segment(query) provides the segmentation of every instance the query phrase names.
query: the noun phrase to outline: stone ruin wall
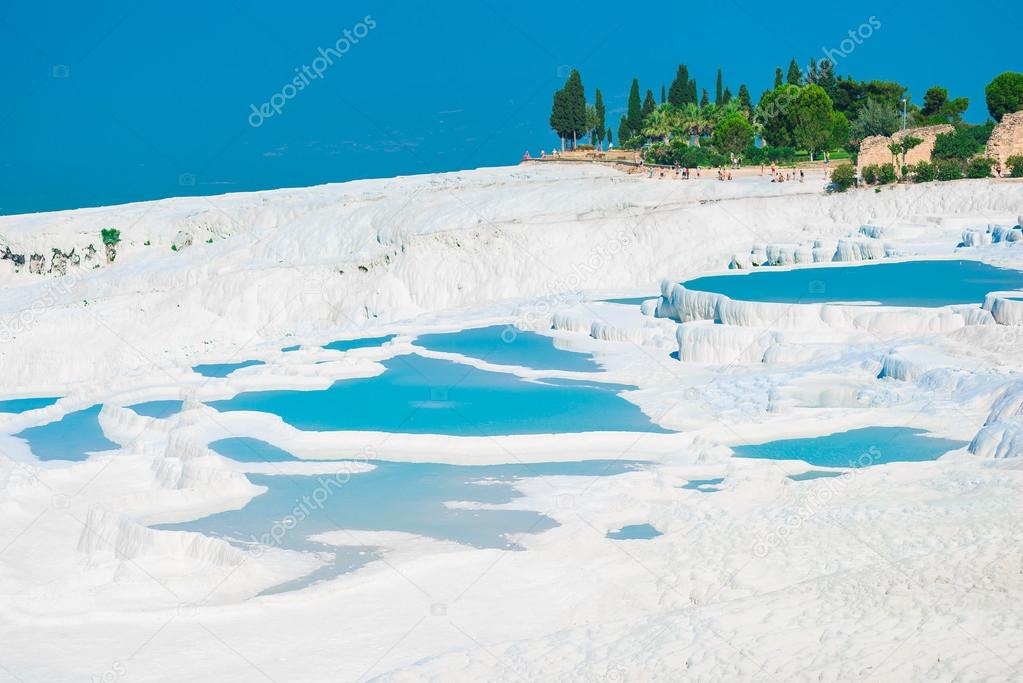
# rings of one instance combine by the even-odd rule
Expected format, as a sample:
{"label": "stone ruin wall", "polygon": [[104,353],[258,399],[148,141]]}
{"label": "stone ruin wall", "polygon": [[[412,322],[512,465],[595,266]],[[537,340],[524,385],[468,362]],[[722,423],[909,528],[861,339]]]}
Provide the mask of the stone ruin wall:
{"label": "stone ruin wall", "polygon": [[986,146],[985,155],[999,162],[1004,170],[1008,158],[1012,156],[1023,155],[1023,111],[1004,115],[1000,123],[996,125]]}
{"label": "stone ruin wall", "polygon": [[[880,166],[893,163],[892,155],[887,146],[894,142],[901,142],[905,137],[912,136],[924,141],[906,155],[906,165],[912,165],[924,161],[930,162],[937,135],[954,131],[954,127],[949,124],[936,125],[898,131],[890,137],[882,136],[873,136],[865,138],[861,143],[857,161],[857,172],[861,174],[864,167],[870,165],[876,165]],[[902,161],[901,156],[895,166],[896,172],[900,174]]]}

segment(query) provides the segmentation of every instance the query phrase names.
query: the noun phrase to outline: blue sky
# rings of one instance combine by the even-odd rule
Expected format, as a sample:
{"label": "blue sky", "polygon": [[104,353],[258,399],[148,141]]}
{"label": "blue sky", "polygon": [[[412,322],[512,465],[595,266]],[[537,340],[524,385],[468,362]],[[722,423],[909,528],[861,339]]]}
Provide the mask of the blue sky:
{"label": "blue sky", "polygon": [[[756,97],[771,84],[775,67],[844,47],[842,41],[873,17],[880,26],[840,59],[838,71],[860,78],[893,78],[909,85],[916,100],[935,82],[971,99],[970,120],[986,119],[982,87],[1001,71],[1023,69],[1018,47],[1023,28],[1022,4],[984,0],[965,6],[941,0],[850,3],[782,4],[735,0],[701,6],[663,2],[552,2],[477,0],[425,3],[401,0],[288,4],[261,0],[60,2],[10,1],[0,8],[0,71],[4,80],[0,111],[0,214],[100,205],[187,194],[213,194],[515,163],[526,147],[535,152],[556,142],[547,124],[551,93],[572,66],[580,69],[589,98],[598,86],[608,100],[610,125],[615,129],[633,76],[658,93],[682,61],[709,91],[719,64],[734,92],[745,81]],[[285,86],[340,40],[344,51],[298,91],[285,91]],[[276,101],[280,112],[252,127],[252,107]]]}

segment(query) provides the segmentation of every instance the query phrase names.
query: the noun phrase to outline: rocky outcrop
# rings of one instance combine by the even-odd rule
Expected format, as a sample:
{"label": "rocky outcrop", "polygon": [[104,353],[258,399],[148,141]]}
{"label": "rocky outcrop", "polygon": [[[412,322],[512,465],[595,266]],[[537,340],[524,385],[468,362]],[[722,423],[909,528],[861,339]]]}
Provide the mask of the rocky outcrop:
{"label": "rocky outcrop", "polygon": [[179,251],[192,245],[193,241],[192,236],[190,233],[183,231],[179,231],[176,235],[172,242],[172,247],[175,251]]}
{"label": "rocky outcrop", "polygon": [[[908,166],[924,161],[930,162],[936,138],[939,134],[948,133],[954,131],[953,125],[945,124],[935,125],[898,131],[890,137],[882,136],[873,136],[865,138],[861,143],[857,161],[857,172],[861,173],[864,166],[875,165],[893,164],[893,158],[888,146],[894,142],[899,143],[908,136],[915,137],[923,141],[906,155],[905,162]],[[900,156],[894,166],[897,174],[901,174],[901,167],[903,160]]]}
{"label": "rocky outcrop", "polygon": [[985,156],[994,159],[1005,168],[1009,157],[1023,154],[1023,111],[1004,115],[1000,123],[995,126],[986,146]]}
{"label": "rocky outcrop", "polygon": [[9,246],[5,246],[0,254],[0,260],[10,260],[16,268],[23,267],[26,261],[24,253],[14,253]]}
{"label": "rocky outcrop", "polygon": [[48,272],[60,276],[66,275],[68,266],[77,266],[80,262],[80,258],[73,247],[70,252],[65,253],[57,248],[52,248],[52,253],[50,267]]}

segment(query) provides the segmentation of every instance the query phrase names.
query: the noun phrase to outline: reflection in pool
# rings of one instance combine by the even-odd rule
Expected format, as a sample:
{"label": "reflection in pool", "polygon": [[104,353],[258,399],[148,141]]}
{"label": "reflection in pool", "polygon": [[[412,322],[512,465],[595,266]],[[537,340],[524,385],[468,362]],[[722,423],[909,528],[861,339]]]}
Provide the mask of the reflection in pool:
{"label": "reflection in pool", "polygon": [[896,462],[935,460],[948,452],[965,446],[968,442],[926,436],[924,430],[902,427],[870,427],[810,438],[779,440],[762,444],[734,446],[733,450],[738,457],[783,460],[801,460],[817,467],[861,467]]}
{"label": "reflection in pool", "polygon": [[99,424],[98,416],[102,406],[96,405],[89,408],[67,414],[58,421],[24,430],[13,436],[26,440],[32,452],[39,460],[46,461],[56,460],[83,461],[91,453],[121,448],[120,446],[106,438]]}
{"label": "reflection in pool", "polygon": [[[327,553],[333,556],[328,565],[301,579],[276,587],[269,592],[298,589],[315,581],[336,576],[376,559],[376,550],[360,544],[358,532],[348,539],[357,545],[335,546],[309,540],[310,536],[338,530],[361,531],[397,531],[459,543],[478,548],[521,549],[509,535],[536,533],[558,526],[554,520],[536,511],[480,507],[506,504],[521,496],[514,486],[518,479],[541,476],[612,476],[637,469],[645,463],[633,461],[594,460],[579,462],[473,466],[372,461],[373,471],[310,476],[280,475],[247,475],[253,483],[268,488],[240,510],[223,512],[194,521],[156,527],[192,531],[226,538],[239,545],[270,544],[297,551]],[[262,448],[257,443],[238,444],[231,438],[210,445],[221,453],[243,452],[247,458]],[[268,458],[296,461],[289,453],[271,446],[261,453]]]}
{"label": "reflection in pool", "polygon": [[719,293],[737,300],[780,303],[873,302],[890,306],[935,307],[956,304],[981,304],[989,291],[1023,289],[1023,271],[1001,268],[974,260],[922,260],[918,261],[825,267],[802,267],[789,270],[760,270],[744,274],[700,277],[682,283],[685,289]]}
{"label": "reflection in pool", "polygon": [[618,392],[635,388],[625,385],[567,380],[529,381],[508,373],[480,370],[463,364],[408,354],[382,361],[387,371],[374,377],[336,381],[329,389],[312,391],[289,390],[245,392],[227,400],[212,401],[209,405],[220,411],[259,411],[275,414],[297,429],[317,431],[353,430],[470,436],[614,431],[667,432],[650,421],[637,406],[618,396]]}
{"label": "reflection in pool", "polygon": [[587,372],[601,370],[590,354],[565,350],[557,348],[552,337],[518,329],[510,325],[497,325],[448,333],[426,334],[416,338],[415,344],[433,351],[459,354],[479,359],[495,365],[508,365],[526,367],[536,370],[555,370]]}
{"label": "reflection in pool", "polygon": [[235,371],[247,367],[256,366],[265,364],[265,362],[260,360],[249,360],[237,363],[203,364],[193,366],[193,371],[203,376],[213,378],[221,378],[226,377]]}

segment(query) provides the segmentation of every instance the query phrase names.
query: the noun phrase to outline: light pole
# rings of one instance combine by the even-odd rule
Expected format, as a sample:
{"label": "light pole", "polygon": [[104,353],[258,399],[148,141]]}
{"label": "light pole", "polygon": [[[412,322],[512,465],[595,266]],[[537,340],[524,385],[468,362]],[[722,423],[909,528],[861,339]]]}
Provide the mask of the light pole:
{"label": "light pole", "polygon": [[901,101],[903,105],[903,130],[907,129],[908,123],[908,98],[902,98]]}

